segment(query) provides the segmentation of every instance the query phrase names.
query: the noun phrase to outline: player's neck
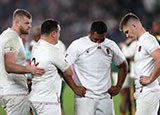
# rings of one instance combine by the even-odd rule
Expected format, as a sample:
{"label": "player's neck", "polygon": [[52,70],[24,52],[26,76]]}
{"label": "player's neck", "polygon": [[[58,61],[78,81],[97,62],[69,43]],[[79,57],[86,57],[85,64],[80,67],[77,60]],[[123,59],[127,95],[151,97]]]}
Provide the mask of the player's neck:
{"label": "player's neck", "polygon": [[143,28],[140,28],[138,35],[138,39],[147,31]]}
{"label": "player's neck", "polygon": [[49,43],[54,45],[58,43],[57,42],[50,38],[46,36],[41,36],[40,40],[43,40]]}
{"label": "player's neck", "polygon": [[16,31],[19,36],[21,35],[21,34],[18,28],[15,27],[17,26],[12,26],[11,29],[15,31],[15,33]]}

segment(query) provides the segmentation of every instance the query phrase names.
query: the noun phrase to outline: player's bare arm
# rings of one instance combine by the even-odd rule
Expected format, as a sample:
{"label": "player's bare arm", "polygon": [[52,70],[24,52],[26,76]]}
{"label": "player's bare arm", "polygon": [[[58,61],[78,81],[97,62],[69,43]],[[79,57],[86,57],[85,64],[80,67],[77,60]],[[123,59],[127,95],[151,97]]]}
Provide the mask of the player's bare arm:
{"label": "player's bare arm", "polygon": [[10,53],[6,53],[5,56],[5,66],[6,70],[8,73],[12,73],[23,74],[30,73],[34,75],[40,76],[44,74],[45,72],[45,70],[37,67],[38,63],[34,64],[30,66],[23,66],[16,64],[16,62],[17,56],[15,52],[8,52]]}
{"label": "player's bare arm", "polygon": [[70,66],[64,73],[64,79],[66,82],[71,88],[74,92],[76,94],[82,97],[85,97],[86,89],[85,88],[81,86],[77,86],[73,80],[72,78],[73,72]]}
{"label": "player's bare arm", "polygon": [[150,76],[146,76],[142,75],[140,78],[140,82],[142,85],[146,85],[152,83],[157,77],[158,79],[158,77],[160,74],[160,57],[159,59],[160,55],[160,48],[156,49],[156,50],[151,53],[153,54],[151,54],[155,61],[155,65],[154,70]]}
{"label": "player's bare arm", "polygon": [[118,75],[118,81],[116,85],[117,86],[112,86],[108,91],[108,93],[112,96],[113,96],[117,95],[120,91],[121,89],[127,74],[128,69],[128,65],[126,61],[123,62],[123,63],[117,66],[119,68]]}

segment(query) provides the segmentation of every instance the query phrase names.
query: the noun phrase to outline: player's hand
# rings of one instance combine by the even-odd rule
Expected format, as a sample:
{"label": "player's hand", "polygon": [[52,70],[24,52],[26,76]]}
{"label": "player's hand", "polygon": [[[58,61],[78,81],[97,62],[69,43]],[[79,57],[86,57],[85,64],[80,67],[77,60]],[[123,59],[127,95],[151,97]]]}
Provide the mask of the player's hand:
{"label": "player's hand", "polygon": [[145,76],[143,75],[141,76],[140,77],[140,81],[139,79],[140,83],[140,84],[145,85],[149,84],[150,82],[151,84],[151,78],[149,76]]}
{"label": "player's hand", "polygon": [[45,70],[41,68],[37,67],[37,66],[39,63],[38,62],[30,66],[28,66],[28,68],[31,74],[38,76],[42,76],[45,72]]}
{"label": "player's hand", "polygon": [[108,92],[111,96],[111,98],[119,93],[121,89],[121,87],[117,86],[111,86],[111,87],[108,91]]}
{"label": "player's hand", "polygon": [[87,89],[81,86],[77,86],[74,90],[74,93],[79,96],[81,97],[85,97],[86,90]]}

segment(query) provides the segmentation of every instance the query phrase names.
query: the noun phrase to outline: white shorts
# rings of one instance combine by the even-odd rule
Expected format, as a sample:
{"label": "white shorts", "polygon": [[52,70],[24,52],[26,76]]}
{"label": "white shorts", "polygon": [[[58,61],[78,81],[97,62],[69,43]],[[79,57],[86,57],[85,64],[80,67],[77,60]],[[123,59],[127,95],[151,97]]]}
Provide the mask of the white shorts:
{"label": "white shorts", "polygon": [[6,97],[2,97],[1,104],[2,102],[2,106],[6,112],[7,115],[28,115],[29,113],[30,108],[30,104],[28,100],[28,96],[4,96]]}
{"label": "white shorts", "polygon": [[114,110],[113,100],[109,98],[110,99],[105,98],[101,99],[96,99],[90,98],[84,97],[86,98],[77,97],[75,96],[74,106],[75,112],[74,110],[74,115],[115,115]]}
{"label": "white shorts", "polygon": [[142,95],[136,99],[136,111],[135,115],[157,115],[158,113],[157,114],[159,107],[160,93],[160,91],[152,92],[151,91],[149,92],[144,95]]}
{"label": "white shorts", "polygon": [[32,104],[33,109],[32,110],[34,114],[35,115],[61,115],[61,109],[60,104]]}

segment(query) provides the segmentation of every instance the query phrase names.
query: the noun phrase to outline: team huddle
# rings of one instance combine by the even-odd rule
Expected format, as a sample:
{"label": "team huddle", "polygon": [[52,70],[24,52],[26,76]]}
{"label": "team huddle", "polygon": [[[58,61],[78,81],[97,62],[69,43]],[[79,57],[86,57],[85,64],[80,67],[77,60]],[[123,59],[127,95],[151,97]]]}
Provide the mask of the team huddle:
{"label": "team huddle", "polygon": [[[61,28],[59,22],[53,19],[46,19],[41,25],[41,35],[39,41],[32,47],[31,65],[26,65],[26,56],[21,37],[24,34],[28,34],[31,27],[32,17],[30,13],[23,9],[16,9],[13,14],[13,18],[12,27],[2,32],[0,36],[0,91],[0,103],[5,110],[7,115],[29,115],[31,110],[34,115],[61,115],[61,104],[60,99],[62,83],[62,77],[64,80],[74,92],[74,115],[115,115],[114,108],[113,99],[112,97],[118,94],[122,87],[128,71],[128,65],[125,57],[121,50],[115,42],[106,37],[107,33],[107,25],[102,21],[94,21],[91,25],[88,35],[80,38],[72,42],[67,49],[64,55],[57,44],[59,40]],[[135,93],[134,93],[136,101],[136,115],[157,115],[159,107],[160,93],[160,87],[157,79],[160,74],[160,47],[154,36],[145,30],[137,16],[132,13],[127,13],[122,19],[120,23],[120,30],[129,38],[137,40],[137,44],[134,56],[135,68]],[[118,80],[115,86],[112,85],[111,72],[111,65],[113,61],[118,68]],[[33,76],[32,81],[32,89],[30,93],[28,92],[27,79],[26,74],[30,74]],[[72,79],[73,73],[75,74],[75,80]],[[59,72],[60,70],[63,74],[61,78]]]}

